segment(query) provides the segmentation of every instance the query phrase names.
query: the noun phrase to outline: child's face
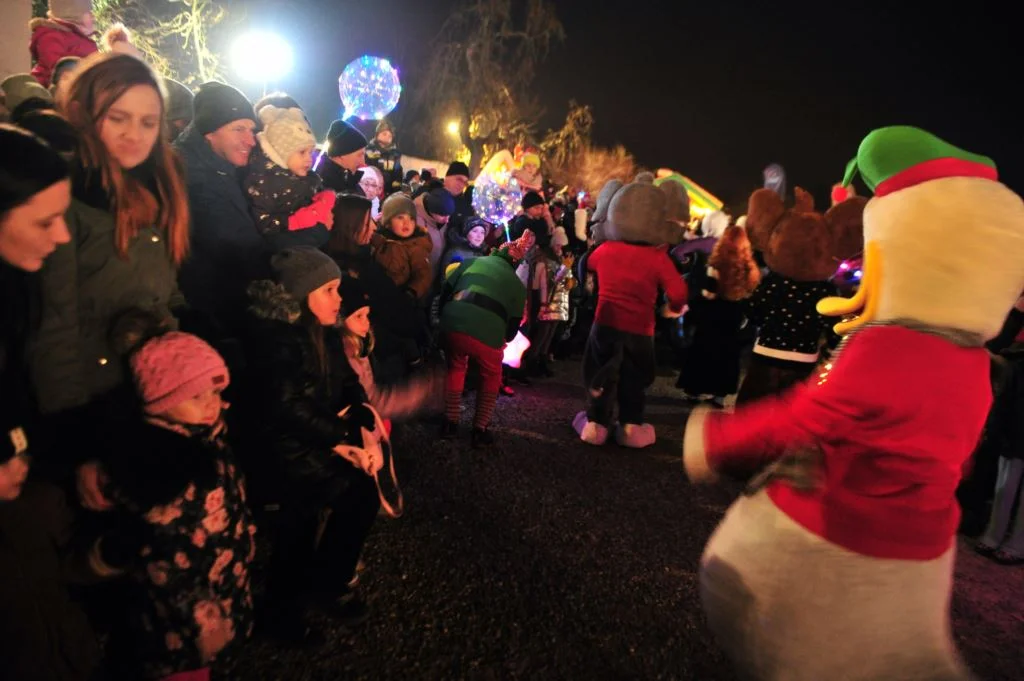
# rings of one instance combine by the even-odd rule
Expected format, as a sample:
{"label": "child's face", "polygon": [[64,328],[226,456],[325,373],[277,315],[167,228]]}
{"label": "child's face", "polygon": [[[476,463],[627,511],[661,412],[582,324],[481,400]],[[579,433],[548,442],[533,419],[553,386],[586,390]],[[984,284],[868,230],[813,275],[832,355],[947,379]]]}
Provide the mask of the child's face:
{"label": "child's face", "polygon": [[376,137],[378,142],[383,146],[388,146],[392,143],[393,139],[393,133],[389,130],[383,130],[376,135]]}
{"label": "child's face", "polygon": [[313,153],[314,147],[311,146],[294,151],[287,160],[288,169],[297,176],[304,177],[308,175],[313,163]]}
{"label": "child's face", "polygon": [[409,214],[403,213],[392,218],[389,223],[390,230],[397,236],[401,238],[408,238],[414,233],[416,226],[415,220]]}
{"label": "child's face", "polygon": [[166,412],[162,415],[166,420],[176,423],[191,425],[204,425],[211,426],[216,424],[219,420],[225,404],[221,396],[222,388],[213,388],[180,403]]}
{"label": "child's face", "polygon": [[365,306],[348,316],[345,320],[345,325],[348,331],[361,339],[365,338],[369,333],[371,328],[369,316],[370,308]]}
{"label": "child's face", "polygon": [[467,242],[474,248],[480,248],[486,237],[486,231],[484,227],[480,226],[476,226],[471,229],[467,235]]}
{"label": "child's face", "polygon": [[86,34],[92,33],[95,29],[95,21],[92,12],[87,12],[83,14],[79,24],[84,30]]}
{"label": "child's face", "polygon": [[23,453],[11,458],[0,466],[0,501],[13,501],[19,496],[29,471],[29,457]]}
{"label": "child's face", "polygon": [[340,279],[333,279],[307,295],[307,305],[322,326],[332,326],[337,323],[342,301],[338,291]]}

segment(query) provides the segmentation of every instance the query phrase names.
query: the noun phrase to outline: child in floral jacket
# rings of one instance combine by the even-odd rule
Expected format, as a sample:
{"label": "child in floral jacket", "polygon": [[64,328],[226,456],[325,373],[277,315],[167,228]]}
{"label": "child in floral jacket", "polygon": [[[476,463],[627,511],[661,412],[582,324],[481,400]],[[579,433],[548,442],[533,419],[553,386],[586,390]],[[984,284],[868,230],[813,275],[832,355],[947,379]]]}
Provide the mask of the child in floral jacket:
{"label": "child in floral jacket", "polygon": [[224,657],[230,643],[247,639],[253,627],[249,566],[255,555],[254,525],[246,504],[243,480],[225,444],[221,393],[229,384],[228,368],[214,349],[195,336],[172,331],[147,341],[132,356],[131,365],[143,408],[143,419],[124,427],[114,438],[101,463],[107,482],[105,494],[124,517],[116,532],[106,533],[94,546],[92,564],[99,574],[127,573],[130,583],[128,603],[111,636],[109,651],[115,677],[157,681],[170,677],[207,678],[212,664]]}

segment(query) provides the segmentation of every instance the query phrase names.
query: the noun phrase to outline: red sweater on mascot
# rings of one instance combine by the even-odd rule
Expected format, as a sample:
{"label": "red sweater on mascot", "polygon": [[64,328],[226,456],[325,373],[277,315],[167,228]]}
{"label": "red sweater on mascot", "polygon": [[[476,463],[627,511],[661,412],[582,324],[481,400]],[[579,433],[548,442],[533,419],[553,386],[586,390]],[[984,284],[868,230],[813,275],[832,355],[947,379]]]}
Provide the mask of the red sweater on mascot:
{"label": "red sweater on mascot", "polygon": [[658,187],[653,186],[653,176],[647,173],[615,191],[608,206],[608,216],[603,228],[604,241],[586,256],[585,271],[594,275],[598,298],[595,319],[585,350],[583,371],[587,389],[587,409],[575,417],[574,426],[583,441],[597,445],[604,444],[614,423],[613,410],[618,405],[617,441],[626,447],[641,448],[655,443],[654,427],[643,420],[645,392],[655,378],[654,329],[659,294],[663,292],[666,299],[661,314],[677,317],[683,313],[687,297],[686,285],[669,256],[668,247],[682,240],[689,207],[684,188],[673,181]]}

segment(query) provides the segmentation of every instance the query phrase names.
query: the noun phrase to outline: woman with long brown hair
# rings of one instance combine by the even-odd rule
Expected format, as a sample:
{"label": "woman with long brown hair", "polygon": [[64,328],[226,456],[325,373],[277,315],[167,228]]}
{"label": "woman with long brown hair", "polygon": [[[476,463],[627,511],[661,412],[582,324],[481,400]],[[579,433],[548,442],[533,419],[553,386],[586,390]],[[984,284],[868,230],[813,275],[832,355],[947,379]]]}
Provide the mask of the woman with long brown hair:
{"label": "woman with long brown hair", "polygon": [[110,340],[111,325],[120,314],[135,307],[150,311],[173,327],[172,309],[184,303],[177,286],[177,269],[189,250],[189,213],[182,169],[165,136],[165,97],[159,77],[143,62],[129,55],[103,53],[85,59],[58,96],[58,109],[79,134],[77,154],[72,164],[73,200],[65,217],[72,242],[57,249],[41,271],[43,308],[40,327],[30,347],[32,381],[41,412],[54,413],[90,404],[124,383],[124,366]]}
{"label": "woman with long brown hair", "polygon": [[724,397],[737,392],[740,375],[740,359],[743,342],[740,332],[745,320],[742,301],[750,296],[760,281],[760,272],[753,258],[752,248],[744,228],[735,225],[727,227],[715,244],[706,266],[691,274],[691,300],[688,314],[692,319],[693,342],[684,354],[678,385],[687,397],[694,399],[709,399],[714,406],[724,406]]}
{"label": "woman with long brown hair", "polygon": [[371,239],[376,229],[370,214],[371,202],[362,196],[341,194],[334,205],[334,225],[325,251],[338,265],[342,272],[359,279],[370,300],[371,320],[376,336],[375,358],[377,363],[376,377],[383,383],[397,382],[407,374],[406,366],[419,356],[418,346],[424,334],[420,320],[422,316],[414,299],[400,289],[374,257]]}

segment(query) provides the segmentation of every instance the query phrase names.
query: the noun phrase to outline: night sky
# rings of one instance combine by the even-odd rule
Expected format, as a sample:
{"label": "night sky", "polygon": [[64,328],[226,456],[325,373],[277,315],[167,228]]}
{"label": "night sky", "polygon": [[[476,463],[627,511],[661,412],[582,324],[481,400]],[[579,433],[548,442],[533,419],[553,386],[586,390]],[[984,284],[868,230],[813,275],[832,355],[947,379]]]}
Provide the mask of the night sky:
{"label": "night sky", "polygon": [[[923,127],[962,147],[994,157],[1004,182],[1024,193],[1024,148],[1020,130],[1021,109],[1010,104],[1020,91],[1022,59],[1019,28],[1008,12],[986,2],[958,3],[961,12],[903,10],[897,2],[815,3],[793,10],[802,3],[676,2],[608,2],[556,1],[568,39],[552,53],[535,86],[548,111],[538,131],[561,125],[569,98],[593,105],[596,144],[624,144],[644,166],[670,166],[693,178],[728,203],[743,202],[748,192],[760,184],[763,166],[776,161],[786,168],[791,188],[795,183],[812,190],[823,204],[864,134],[881,125],[908,124]],[[248,3],[248,25],[278,30],[296,45],[296,70],[279,87],[293,93],[308,110],[319,135],[338,113],[337,76],[348,61],[365,53],[389,57],[405,72],[429,56],[430,45],[454,0],[350,2],[292,0],[287,3]]]}

